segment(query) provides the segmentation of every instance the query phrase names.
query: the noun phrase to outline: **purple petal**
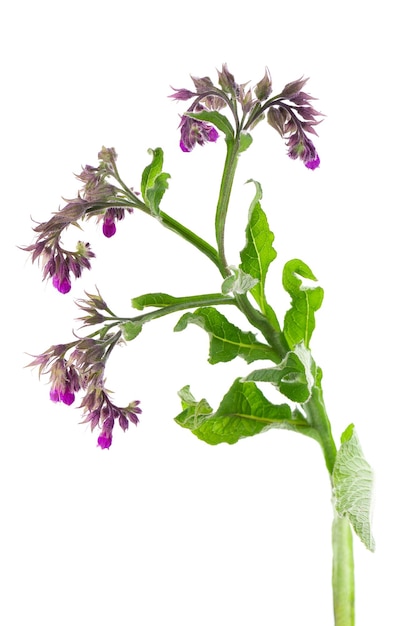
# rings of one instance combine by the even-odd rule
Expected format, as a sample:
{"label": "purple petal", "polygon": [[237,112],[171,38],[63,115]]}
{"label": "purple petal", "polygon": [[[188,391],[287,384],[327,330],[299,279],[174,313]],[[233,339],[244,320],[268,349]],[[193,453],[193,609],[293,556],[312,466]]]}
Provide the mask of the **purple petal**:
{"label": "purple petal", "polygon": [[51,388],[50,393],[50,397],[51,401],[56,403],[59,402],[60,398],[59,395],[59,391],[55,388]]}
{"label": "purple petal", "polygon": [[103,432],[99,435],[98,440],[98,446],[102,448],[103,449],[107,449],[111,446],[112,442],[112,435],[105,432]]}
{"label": "purple petal", "polygon": [[103,228],[102,226],[103,234],[108,238],[109,238],[113,236],[116,232],[116,225],[113,219],[105,219],[103,223]]}
{"label": "purple petal", "polygon": [[320,164],[320,159],[318,155],[313,159],[306,162],[305,165],[307,168],[313,170],[317,168]]}
{"label": "purple petal", "polygon": [[68,293],[71,289],[71,284],[70,280],[66,277],[61,278],[56,274],[55,274],[52,279],[52,283],[55,288],[61,293],[64,294]]}
{"label": "purple petal", "polygon": [[219,137],[219,135],[215,127],[211,127],[208,132],[207,134],[209,142],[215,142]]}
{"label": "purple petal", "polygon": [[64,392],[60,392],[59,395],[59,399],[65,404],[69,406],[70,405],[74,402],[75,398],[75,394],[71,390],[70,388],[66,388]]}

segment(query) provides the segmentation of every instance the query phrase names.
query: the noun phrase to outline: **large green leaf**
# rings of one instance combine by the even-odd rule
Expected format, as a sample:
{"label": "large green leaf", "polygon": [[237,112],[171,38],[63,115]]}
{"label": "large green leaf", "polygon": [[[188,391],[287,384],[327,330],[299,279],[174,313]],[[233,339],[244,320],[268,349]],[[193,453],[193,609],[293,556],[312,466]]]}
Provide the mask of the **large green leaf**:
{"label": "large green leaf", "polygon": [[241,438],[252,436],[273,428],[281,428],[303,433],[309,436],[316,436],[299,411],[292,411],[287,404],[276,405],[269,402],[255,384],[251,382],[243,382],[237,378],[224,397],[217,411],[212,414],[205,413],[206,405],[204,404],[204,410],[195,411],[198,404],[194,399],[185,404],[182,396],[184,410],[174,420],[183,427],[190,429],[198,438],[212,445],[223,443],[235,444]]}
{"label": "large green leaf", "polygon": [[145,202],[150,209],[153,215],[158,216],[160,210],[159,206],[163,196],[168,186],[168,180],[170,177],[169,173],[162,172],[164,154],[162,148],[157,148],[154,150],[149,148],[148,152],[152,155],[152,161],[143,171],[141,182],[141,193]]}
{"label": "large green leaf", "polygon": [[276,366],[272,368],[264,368],[253,371],[252,373],[245,377],[245,381],[263,382],[267,382],[271,383],[277,387],[281,393],[294,402],[303,403],[307,402],[311,396],[311,391],[315,381],[316,371],[316,367],[309,350],[302,343],[297,345],[293,351],[288,352],[285,358]]}
{"label": "large green leaf", "polygon": [[209,335],[210,339],[209,362],[212,364],[229,361],[238,356],[242,357],[249,363],[259,359],[269,359],[275,361],[277,360],[275,353],[268,345],[258,342],[254,334],[250,332],[241,331],[238,327],[228,321],[226,317],[213,307],[202,307],[192,313],[188,312],[181,317],[174,329],[176,331],[181,331],[185,329],[188,324],[192,323],[196,324],[205,330]]}
{"label": "large green leaf", "polygon": [[240,254],[241,258],[241,263],[240,267],[242,271],[251,276],[259,282],[250,290],[264,315],[265,314],[276,330],[280,330],[276,316],[272,308],[268,305],[265,294],[265,285],[267,273],[270,263],[276,258],[277,254],[272,245],[274,238],[274,234],[270,231],[266,215],[263,210],[260,203],[262,196],[262,190],[260,184],[256,181],[251,180],[247,182],[254,182],[256,188],[256,192],[253,200],[250,206],[249,213],[248,224],[246,230],[246,245]]}
{"label": "large green leaf", "polygon": [[322,303],[324,293],[322,287],[315,287],[303,286],[302,281],[298,276],[311,280],[316,281],[316,278],[308,266],[302,261],[298,259],[293,259],[285,264],[283,271],[283,285],[285,289],[291,296],[291,308],[287,311],[285,315],[283,331],[290,348],[293,349],[295,345],[303,341],[308,349],[311,336],[315,326],[315,319],[314,314],[320,307]]}
{"label": "large green leaf", "polygon": [[340,516],[347,516],[351,523],[356,533],[369,550],[374,551],[375,543],[371,529],[373,482],[373,473],[370,466],[365,459],[353,424],[351,424],[344,432],[341,437],[341,446],[337,454],[332,476],[334,497],[334,505],[337,512]]}

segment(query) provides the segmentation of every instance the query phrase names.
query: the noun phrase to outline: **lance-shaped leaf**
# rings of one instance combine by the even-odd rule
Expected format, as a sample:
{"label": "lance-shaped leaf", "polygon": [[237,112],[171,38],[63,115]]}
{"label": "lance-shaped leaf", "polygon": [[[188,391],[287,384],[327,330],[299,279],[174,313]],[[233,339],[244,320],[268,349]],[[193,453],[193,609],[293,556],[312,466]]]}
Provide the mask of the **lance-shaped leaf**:
{"label": "lance-shaped leaf", "polygon": [[294,351],[288,352],[285,358],[276,366],[272,368],[265,368],[256,370],[245,377],[245,381],[263,382],[267,382],[271,383],[277,387],[281,393],[294,402],[303,403],[307,402],[311,396],[311,391],[315,381],[316,371],[316,367],[309,350],[305,347],[302,342],[295,347]]}
{"label": "lance-shaped leaf", "polygon": [[286,263],[283,270],[283,283],[284,289],[291,295],[291,308],[287,311],[285,315],[283,332],[291,349],[302,340],[307,348],[315,326],[315,319],[314,314],[320,307],[322,303],[324,293],[322,287],[315,287],[303,286],[302,281],[298,276],[308,279],[316,281],[316,278],[308,266],[302,261],[297,258]]}
{"label": "lance-shaped leaf", "polygon": [[335,509],[340,516],[347,516],[351,523],[356,533],[369,550],[374,551],[375,543],[371,529],[373,482],[373,473],[370,466],[365,459],[353,424],[351,424],[344,432],[341,437],[341,446],[337,454],[332,476]]}
{"label": "lance-shaped leaf", "polygon": [[146,307],[157,307],[161,308],[165,307],[174,306],[188,305],[187,308],[202,306],[202,304],[220,303],[225,304],[232,303],[233,299],[221,293],[207,294],[188,296],[175,297],[165,293],[149,293],[133,298],[131,302],[134,309],[142,310]]}
{"label": "lance-shaped leaf", "polygon": [[202,110],[204,111],[199,111],[187,112],[183,114],[186,116],[203,121],[211,123],[224,133],[226,140],[233,140],[234,136],[234,131],[232,126],[227,117],[217,111],[212,111]]}
{"label": "lance-shaped leaf", "polygon": [[158,216],[160,210],[159,206],[163,196],[168,186],[168,179],[171,175],[162,171],[164,154],[162,148],[157,148],[154,150],[149,148],[148,153],[152,155],[152,161],[143,171],[141,182],[141,193],[146,204],[150,209],[154,216]]}
{"label": "lance-shaped leaf", "polygon": [[276,330],[280,330],[276,316],[272,308],[268,305],[265,294],[265,285],[267,273],[270,263],[275,259],[277,255],[272,245],[274,238],[274,234],[270,231],[267,218],[261,206],[260,201],[262,197],[262,189],[258,182],[250,180],[249,182],[254,182],[256,188],[256,192],[253,200],[250,206],[248,224],[246,230],[246,245],[240,254],[241,258],[241,263],[240,267],[242,271],[251,276],[259,282],[250,290],[264,315],[265,314]]}
{"label": "lance-shaped leaf", "polygon": [[189,323],[194,323],[202,328],[208,333],[210,338],[209,363],[214,364],[221,362],[226,362],[231,360],[238,356],[242,357],[249,363],[259,359],[269,359],[277,362],[277,357],[274,351],[266,344],[258,342],[254,334],[250,332],[241,331],[238,327],[228,321],[226,317],[213,307],[202,307],[191,313],[187,313],[181,317],[174,329],[176,331],[183,331]]}
{"label": "lance-shaped leaf", "polygon": [[269,402],[255,384],[251,382],[243,382],[237,378],[224,397],[218,409],[215,413],[208,415],[201,410],[196,417],[193,402],[174,419],[183,427],[190,429],[198,438],[212,445],[223,443],[235,444],[241,438],[252,436],[266,431],[272,428],[280,428],[295,431],[316,438],[316,433],[308,424],[300,412],[294,411],[286,404],[276,405]]}

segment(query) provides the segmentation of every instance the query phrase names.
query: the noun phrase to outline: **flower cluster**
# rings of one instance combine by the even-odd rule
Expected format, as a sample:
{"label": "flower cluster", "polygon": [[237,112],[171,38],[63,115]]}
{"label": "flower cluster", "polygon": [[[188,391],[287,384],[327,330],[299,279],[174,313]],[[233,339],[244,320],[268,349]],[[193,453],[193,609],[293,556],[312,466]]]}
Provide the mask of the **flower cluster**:
{"label": "flower cluster", "polygon": [[320,159],[313,143],[306,133],[317,134],[314,127],[321,122],[315,118],[322,115],[313,108],[310,101],[314,98],[302,90],[308,79],[302,78],[287,85],[278,97],[273,99],[268,109],[267,118],[270,125],[278,131],[281,136],[285,138],[289,157],[293,159],[300,158],[308,169],[316,169],[320,163]]}
{"label": "flower cluster", "polygon": [[91,269],[90,259],[95,256],[90,248],[90,244],[79,241],[75,251],[69,251],[62,248],[61,240],[63,232],[71,225],[77,225],[82,220],[97,216],[99,220],[103,220],[103,234],[107,237],[113,236],[116,231],[116,220],[124,219],[125,211],[132,212],[132,208],[119,205],[123,196],[124,191],[107,182],[107,177],[115,176],[116,170],[115,163],[117,156],[113,148],[103,148],[99,154],[100,163],[99,167],[85,166],[80,174],[75,176],[84,184],[76,199],[68,200],[66,205],[52,216],[47,222],[40,223],[32,230],[39,235],[34,244],[21,248],[31,254],[33,263],[37,259],[42,262],[43,272],[43,279],[51,278],[53,286],[61,293],[68,293],[71,289],[71,277],[80,278],[83,269]]}
{"label": "flower cluster", "polygon": [[139,401],[134,401],[125,407],[118,407],[111,401],[109,392],[105,387],[104,371],[106,361],[112,349],[120,340],[121,333],[104,333],[102,328],[103,337],[97,339],[89,337],[66,344],[55,345],[34,359],[28,366],[39,367],[39,375],[49,374],[50,390],[50,399],[54,402],[62,402],[70,406],[74,401],[76,393],[82,389],[85,393],[80,405],[83,410],[84,420],[80,423],[89,423],[92,431],[98,426],[100,430],[97,442],[102,449],[109,448],[112,443],[114,426],[117,421],[124,432],[128,429],[129,423],[137,424],[139,420],[137,416],[142,412],[139,406]]}
{"label": "flower cluster", "polygon": [[[272,81],[267,68],[263,78],[252,88],[247,88],[247,83],[238,84],[225,63],[218,75],[219,88],[207,77],[202,78],[192,77],[195,87],[195,92],[183,88],[174,90],[170,97],[179,101],[186,101],[193,98],[192,104],[181,118],[180,127],[180,146],[183,151],[190,152],[196,145],[216,141],[218,133],[205,117],[210,119],[211,115],[201,115],[228,106],[234,119],[237,132],[250,130],[267,115],[267,122],[276,129],[285,140],[289,157],[293,159],[299,158],[308,169],[316,169],[321,163],[314,144],[306,133],[317,134],[314,127],[321,121],[316,118],[323,115],[312,107],[311,102],[314,98],[302,90],[307,80],[302,78],[286,85],[281,93],[272,97]],[[242,112],[240,120],[237,110],[238,103]]]}

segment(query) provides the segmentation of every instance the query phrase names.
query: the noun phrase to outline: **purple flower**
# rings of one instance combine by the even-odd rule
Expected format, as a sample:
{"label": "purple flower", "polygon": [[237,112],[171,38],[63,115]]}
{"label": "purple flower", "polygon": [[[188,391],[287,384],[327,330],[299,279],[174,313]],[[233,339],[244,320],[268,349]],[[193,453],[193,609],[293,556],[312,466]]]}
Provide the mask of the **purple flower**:
{"label": "purple flower", "polygon": [[182,116],[180,126],[181,134],[180,147],[184,153],[192,151],[196,144],[203,145],[207,142],[214,142],[218,139],[219,135],[216,129],[212,126],[203,121],[194,119],[188,116]]}
{"label": "purple flower", "polygon": [[289,150],[288,152],[288,156],[293,159],[300,158],[308,169],[314,170],[320,165],[320,159],[313,143],[304,133],[300,132],[300,133],[297,132],[289,138],[286,144]]}
{"label": "purple flower", "polygon": [[102,431],[102,432],[99,436],[97,441],[98,445],[101,449],[109,449],[112,443],[112,433],[107,433],[106,431]]}
{"label": "purple flower", "polygon": [[67,361],[63,358],[59,358],[51,365],[50,372],[50,380],[51,384],[50,397],[51,401],[55,402],[62,402],[67,405],[71,405],[75,399],[75,394],[80,388],[80,381],[78,373],[74,367],[75,366],[68,366]]}
{"label": "purple flower", "polygon": [[309,169],[313,170],[317,168],[318,167],[320,163],[320,159],[318,155],[313,159],[306,162],[305,161],[305,166]]}
{"label": "purple flower", "polygon": [[52,283],[53,285],[60,293],[64,294],[68,293],[71,289],[71,282],[68,276],[69,275],[65,275],[61,276],[58,274],[54,274],[52,278]]}
{"label": "purple flower", "polygon": [[99,216],[99,220],[103,218],[103,223],[102,230],[103,234],[108,238],[112,237],[116,232],[116,222],[125,218],[125,211],[132,213],[133,209],[129,208],[125,209],[120,207],[112,207],[107,209],[105,213]]}
{"label": "purple flower", "polygon": [[112,237],[116,232],[116,225],[114,219],[115,218],[104,218],[103,223],[102,230],[104,235],[108,238]]}

